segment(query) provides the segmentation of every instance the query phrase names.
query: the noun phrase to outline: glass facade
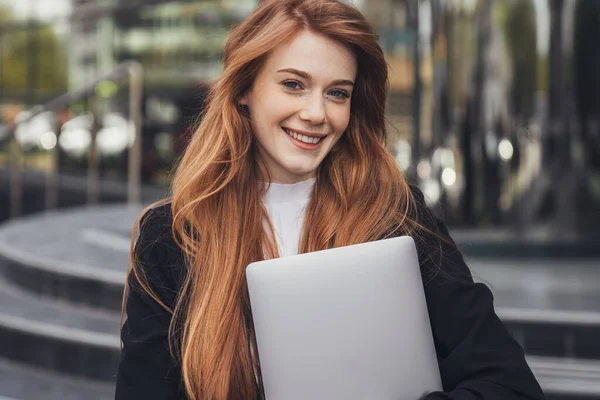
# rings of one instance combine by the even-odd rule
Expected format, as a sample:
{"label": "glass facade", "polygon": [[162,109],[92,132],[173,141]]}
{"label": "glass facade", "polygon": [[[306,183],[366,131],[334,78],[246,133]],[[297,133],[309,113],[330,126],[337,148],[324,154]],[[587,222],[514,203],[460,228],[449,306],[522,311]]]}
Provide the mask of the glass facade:
{"label": "glass facade", "polygon": [[[532,226],[545,227],[556,235],[566,232],[598,232],[600,196],[598,155],[600,130],[595,122],[600,114],[597,98],[598,77],[589,68],[597,68],[600,57],[600,47],[592,45],[600,40],[600,32],[592,20],[600,15],[600,3],[586,0],[566,2],[561,0],[539,0],[499,1],[481,0],[469,6],[468,2],[455,2],[445,12],[446,35],[448,39],[446,81],[434,80],[434,92],[444,94],[434,98],[433,122],[438,121],[434,136],[442,138],[424,156],[421,178],[429,182],[433,196],[439,198],[448,219],[470,224],[499,226],[504,225],[520,230]],[[451,159],[446,149],[453,151],[454,165],[444,166],[443,158]],[[440,165],[434,178],[429,174],[434,164]]]}

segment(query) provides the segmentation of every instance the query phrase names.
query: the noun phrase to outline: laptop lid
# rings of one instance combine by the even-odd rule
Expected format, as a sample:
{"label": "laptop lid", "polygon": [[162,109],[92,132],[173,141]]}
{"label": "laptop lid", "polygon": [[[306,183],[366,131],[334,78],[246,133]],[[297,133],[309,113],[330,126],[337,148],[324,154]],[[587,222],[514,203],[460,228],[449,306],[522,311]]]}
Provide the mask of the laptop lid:
{"label": "laptop lid", "polygon": [[247,267],[246,273],[266,400],[324,399],[367,400],[413,400],[442,388],[414,240],[409,237],[399,237],[253,263]]}

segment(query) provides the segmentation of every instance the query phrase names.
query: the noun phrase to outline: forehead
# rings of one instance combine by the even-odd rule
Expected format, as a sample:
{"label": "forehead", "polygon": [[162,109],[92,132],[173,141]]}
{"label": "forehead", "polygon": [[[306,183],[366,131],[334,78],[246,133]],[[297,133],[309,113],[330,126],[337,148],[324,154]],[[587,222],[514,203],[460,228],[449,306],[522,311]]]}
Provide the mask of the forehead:
{"label": "forehead", "polygon": [[274,49],[268,57],[263,68],[264,73],[275,73],[278,69],[291,68],[307,72],[314,80],[337,80],[342,79],[355,80],[357,70],[355,56],[352,51],[342,44],[327,37],[305,29],[291,40],[280,45]]}

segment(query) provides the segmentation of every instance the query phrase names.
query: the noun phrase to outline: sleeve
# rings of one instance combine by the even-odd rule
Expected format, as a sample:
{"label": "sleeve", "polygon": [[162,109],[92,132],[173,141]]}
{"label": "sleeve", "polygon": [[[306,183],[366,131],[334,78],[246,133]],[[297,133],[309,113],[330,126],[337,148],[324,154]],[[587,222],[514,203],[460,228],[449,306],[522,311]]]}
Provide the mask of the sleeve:
{"label": "sleeve", "polygon": [[474,282],[462,255],[451,238],[445,225],[426,208],[423,195],[419,190],[413,188],[413,193],[421,211],[418,222],[447,241],[441,240],[433,235],[416,241],[421,262],[424,288],[444,392],[435,392],[425,396],[425,400],[491,400],[544,399],[544,394],[526,362],[522,348],[513,338],[495,313],[492,293],[486,285]]}
{"label": "sleeve", "polygon": [[[126,319],[121,331],[122,351],[117,376],[115,400],[155,399],[160,400],[185,398],[183,391],[180,365],[171,354],[168,342],[168,333],[172,315],[145,292],[133,274],[129,274],[128,283],[128,292],[126,300]],[[182,266],[176,254],[176,248],[170,232],[170,224],[159,211],[152,209],[142,219],[134,248],[135,260],[146,275],[148,283],[163,302],[172,308],[175,304],[177,292],[178,272]]]}

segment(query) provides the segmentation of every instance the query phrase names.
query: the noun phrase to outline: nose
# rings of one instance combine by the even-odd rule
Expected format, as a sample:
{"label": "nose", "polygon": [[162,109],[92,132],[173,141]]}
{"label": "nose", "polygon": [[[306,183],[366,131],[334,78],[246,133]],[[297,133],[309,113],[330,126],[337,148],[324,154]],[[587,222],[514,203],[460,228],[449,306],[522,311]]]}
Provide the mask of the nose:
{"label": "nose", "polygon": [[321,96],[310,96],[306,98],[305,104],[299,113],[299,117],[304,121],[313,125],[320,125],[324,123],[326,119],[326,111],[325,107],[324,100]]}

